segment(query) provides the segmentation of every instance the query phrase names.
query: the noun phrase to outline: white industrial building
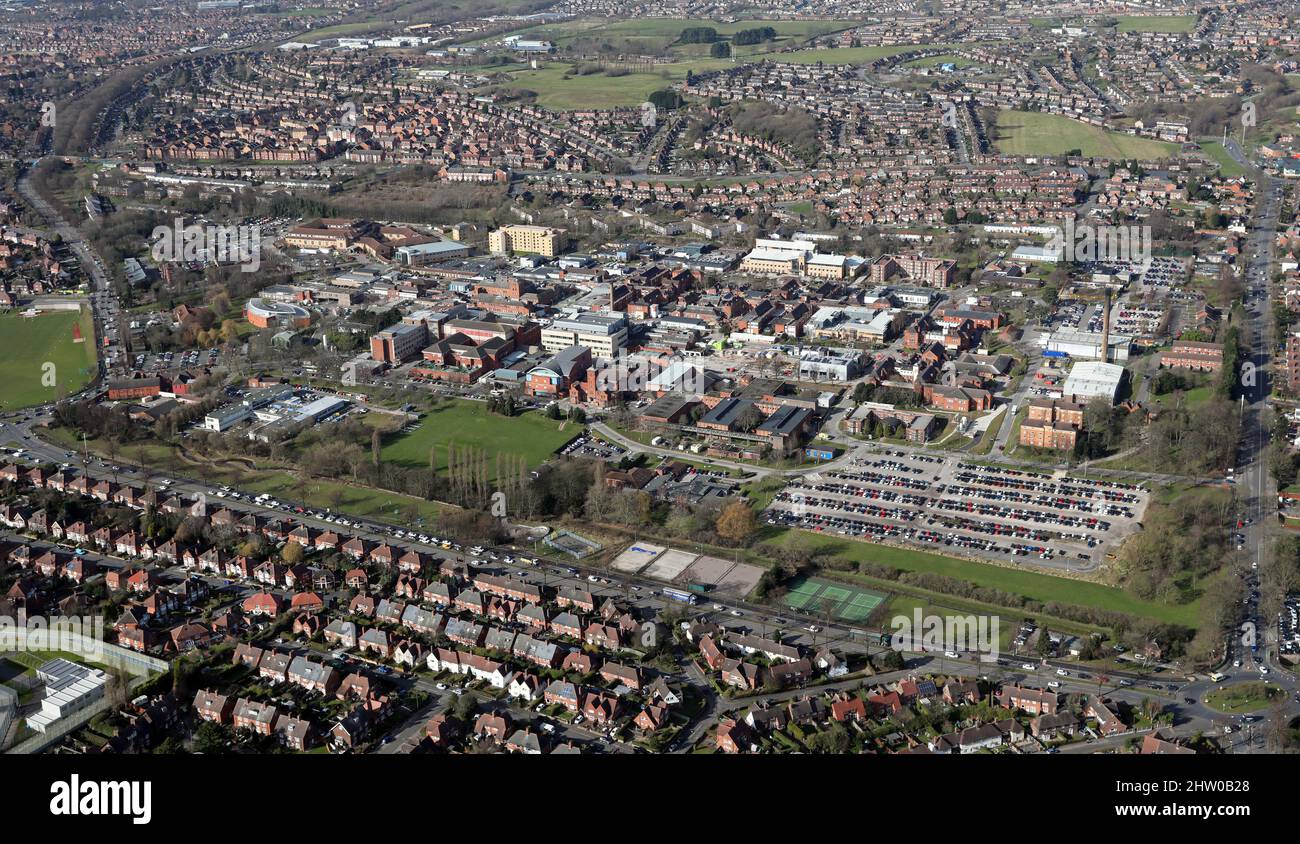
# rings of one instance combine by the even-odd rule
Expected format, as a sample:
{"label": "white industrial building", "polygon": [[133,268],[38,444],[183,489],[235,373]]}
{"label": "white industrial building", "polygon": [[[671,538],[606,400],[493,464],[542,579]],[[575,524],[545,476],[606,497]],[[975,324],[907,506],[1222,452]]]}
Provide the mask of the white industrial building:
{"label": "white industrial building", "polygon": [[43,664],[37,670],[37,676],[45,684],[45,696],[41,699],[41,710],[27,718],[27,725],[36,732],[44,733],[53,723],[91,706],[104,696],[108,678],[104,671],[87,667],[58,657]]}
{"label": "white industrial building", "polygon": [[1105,398],[1113,405],[1124,380],[1125,369],[1120,365],[1096,361],[1081,361],[1074,364],[1062,387],[1062,397],[1077,403],[1085,404],[1095,398]]}
{"label": "white industrial building", "polygon": [[799,370],[799,379],[807,381],[829,381],[846,382],[855,378],[860,374],[864,356],[862,352],[851,349],[818,348],[803,348],[800,353]]}
{"label": "white industrial building", "polygon": [[[1101,360],[1102,333],[1082,331],[1070,329],[1061,329],[1043,337],[1043,348],[1048,351],[1062,353],[1070,357],[1094,360]],[[1111,334],[1108,343],[1110,351],[1108,359],[1112,361],[1121,362],[1128,360],[1133,337],[1125,335]]]}

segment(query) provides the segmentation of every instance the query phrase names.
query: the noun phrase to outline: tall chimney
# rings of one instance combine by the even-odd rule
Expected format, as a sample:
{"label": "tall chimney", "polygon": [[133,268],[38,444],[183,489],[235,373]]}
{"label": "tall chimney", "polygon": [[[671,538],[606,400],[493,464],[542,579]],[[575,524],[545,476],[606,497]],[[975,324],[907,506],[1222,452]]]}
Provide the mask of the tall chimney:
{"label": "tall chimney", "polygon": [[1111,289],[1107,286],[1104,293],[1104,301],[1103,322],[1101,344],[1101,362],[1108,362],[1109,352],[1110,319],[1111,303]]}

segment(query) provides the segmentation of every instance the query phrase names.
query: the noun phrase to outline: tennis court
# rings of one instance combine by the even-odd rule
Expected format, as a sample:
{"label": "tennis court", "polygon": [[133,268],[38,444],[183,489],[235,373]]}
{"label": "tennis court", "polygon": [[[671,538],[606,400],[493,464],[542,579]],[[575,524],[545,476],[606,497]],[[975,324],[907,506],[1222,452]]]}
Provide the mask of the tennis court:
{"label": "tennis court", "polygon": [[868,618],[874,609],[884,601],[886,596],[873,592],[843,586],[816,579],[805,579],[794,586],[784,597],[784,602],[792,609],[820,616],[828,611],[832,617],[849,622],[860,622]]}

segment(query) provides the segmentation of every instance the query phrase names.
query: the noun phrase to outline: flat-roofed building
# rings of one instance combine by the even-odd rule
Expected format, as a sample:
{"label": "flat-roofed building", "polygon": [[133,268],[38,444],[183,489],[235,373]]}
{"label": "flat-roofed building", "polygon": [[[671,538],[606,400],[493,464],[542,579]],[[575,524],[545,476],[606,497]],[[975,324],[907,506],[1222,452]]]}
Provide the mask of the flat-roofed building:
{"label": "flat-roofed building", "polygon": [[848,277],[857,265],[845,256],[829,253],[819,253],[815,241],[796,239],[787,241],[777,238],[758,238],[755,243],[755,248],[744,257],[739,266],[741,272],[764,275],[779,274],[796,274],[825,279],[843,279]]}
{"label": "flat-roofed building", "polygon": [[567,248],[568,236],[566,229],[531,225],[508,225],[491,232],[489,236],[489,251],[494,254],[515,254],[519,253],[536,254],[549,258],[556,257]]}
{"label": "flat-roofed building", "polygon": [[422,350],[429,344],[429,334],[427,324],[422,321],[407,323],[402,323],[379,332],[371,337],[371,353],[374,360],[395,365],[417,358]]}
{"label": "flat-roofed building", "polygon": [[27,725],[37,732],[43,733],[56,722],[93,705],[104,696],[108,678],[104,671],[88,667],[60,658],[43,663],[36,671],[37,676],[45,685],[40,711],[27,717]]}
{"label": "flat-roofed building", "polygon": [[550,353],[559,353],[574,345],[587,346],[596,357],[612,358],[627,345],[628,329],[626,318],[622,315],[584,314],[576,316],[556,319],[553,323],[542,330],[541,339],[543,348]]}
{"label": "flat-roofed building", "polygon": [[822,381],[845,382],[857,377],[861,373],[864,354],[858,350],[825,348],[804,348],[800,353],[799,368],[799,379],[805,381]]}
{"label": "flat-roofed building", "polygon": [[[1061,329],[1048,335],[1044,344],[1046,351],[1062,353],[1070,357],[1094,360],[1102,360],[1101,350],[1103,334],[1099,332],[1080,331],[1072,329]],[[1111,333],[1108,339],[1109,353],[1106,360],[1122,363],[1128,359],[1133,341],[1132,336]]]}
{"label": "flat-roofed building", "polygon": [[1062,395],[1069,400],[1083,405],[1095,398],[1105,398],[1109,403],[1114,404],[1124,379],[1126,369],[1116,364],[1104,363],[1100,361],[1080,361],[1073,366],[1062,387]]}
{"label": "flat-roofed building", "polygon": [[453,241],[436,240],[426,243],[401,246],[394,251],[394,258],[398,263],[408,266],[419,266],[451,259],[468,257],[471,251],[467,245]]}
{"label": "flat-roofed building", "polygon": [[835,254],[815,254],[808,258],[805,268],[805,275],[816,278],[840,280],[848,277],[850,264],[846,256]]}

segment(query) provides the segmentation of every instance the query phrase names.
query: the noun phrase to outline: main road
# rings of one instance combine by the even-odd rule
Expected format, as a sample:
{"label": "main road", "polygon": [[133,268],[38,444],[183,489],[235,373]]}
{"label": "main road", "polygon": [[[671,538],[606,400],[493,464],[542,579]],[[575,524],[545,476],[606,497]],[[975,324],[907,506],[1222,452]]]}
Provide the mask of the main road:
{"label": "main road", "polygon": [[[1272,298],[1271,277],[1274,246],[1279,225],[1282,187],[1281,181],[1255,168],[1235,141],[1229,141],[1225,148],[1236,161],[1254,172],[1257,186],[1255,210],[1245,244],[1248,258],[1244,266],[1244,318],[1239,325],[1242,366],[1239,402],[1241,425],[1235,472],[1240,509],[1239,571],[1246,594],[1239,630],[1229,637],[1221,672],[1224,685],[1267,679],[1277,683],[1289,696],[1282,717],[1295,717],[1297,708],[1292,697],[1298,686],[1294,675],[1278,662],[1276,649],[1278,634],[1276,620],[1260,616],[1259,574],[1272,538],[1272,528],[1276,523],[1276,490],[1266,463],[1271,432],[1268,423],[1274,342],[1270,313]],[[1256,749],[1255,743],[1248,743],[1238,749]]]}

